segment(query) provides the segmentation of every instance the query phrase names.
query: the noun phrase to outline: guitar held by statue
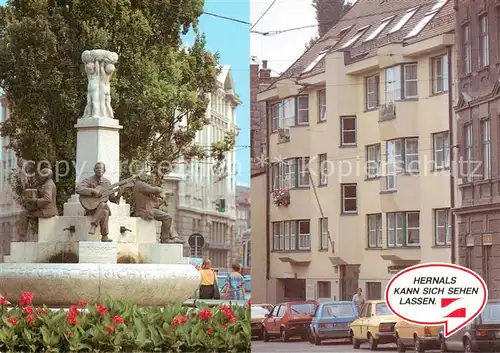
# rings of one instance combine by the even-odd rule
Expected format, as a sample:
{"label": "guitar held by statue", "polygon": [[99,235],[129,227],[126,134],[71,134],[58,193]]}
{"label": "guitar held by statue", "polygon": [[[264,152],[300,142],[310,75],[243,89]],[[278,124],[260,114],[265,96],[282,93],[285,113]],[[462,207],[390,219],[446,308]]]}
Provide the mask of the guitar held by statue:
{"label": "guitar held by statue", "polygon": [[123,189],[129,188],[133,187],[133,182],[137,177],[135,175],[111,185],[103,186],[97,186],[93,191],[93,195],[80,195],[80,202],[84,209],[88,211],[95,210],[100,203],[108,201],[110,195],[114,195],[119,189],[123,191]]}

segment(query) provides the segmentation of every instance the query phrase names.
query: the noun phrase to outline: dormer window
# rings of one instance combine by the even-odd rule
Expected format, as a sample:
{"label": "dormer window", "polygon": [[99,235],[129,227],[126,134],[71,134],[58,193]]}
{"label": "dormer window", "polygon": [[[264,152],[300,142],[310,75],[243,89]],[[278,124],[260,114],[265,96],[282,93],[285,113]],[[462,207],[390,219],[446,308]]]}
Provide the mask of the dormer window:
{"label": "dormer window", "polygon": [[393,33],[399,31],[409,20],[413,15],[417,12],[418,8],[411,8],[413,9],[409,9],[404,15],[396,24],[390,31],[389,33]]}
{"label": "dormer window", "polygon": [[370,26],[365,26],[361,28],[360,28],[354,36],[342,46],[342,49],[345,49],[351,47],[366,31],[369,27]]}
{"label": "dormer window", "polygon": [[439,10],[443,7],[447,0],[438,0],[436,4],[431,8],[420,21],[405,38],[410,38],[418,35],[423,29],[435,16]]}
{"label": "dormer window", "polygon": [[310,63],[302,73],[306,73],[311,71],[326,55],[328,52],[330,48],[331,47],[327,47],[319,53],[317,57]]}
{"label": "dormer window", "polygon": [[381,24],[363,41],[365,42],[370,41],[375,39],[385,28],[390,22],[393,19],[394,15],[383,20]]}

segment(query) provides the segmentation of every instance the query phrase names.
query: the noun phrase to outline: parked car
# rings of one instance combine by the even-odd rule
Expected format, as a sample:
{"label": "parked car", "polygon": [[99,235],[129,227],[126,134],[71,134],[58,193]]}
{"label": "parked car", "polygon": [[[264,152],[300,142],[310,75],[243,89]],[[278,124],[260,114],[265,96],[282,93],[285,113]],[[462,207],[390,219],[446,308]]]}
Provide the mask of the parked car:
{"label": "parked car", "polygon": [[259,306],[252,305],[251,310],[251,336],[253,337],[257,337],[258,339],[262,339],[263,326],[263,322],[266,318],[269,313],[269,311],[263,307]]}
{"label": "parked car", "polygon": [[357,318],[357,310],[354,304],[348,301],[335,301],[333,302],[324,302],[319,304],[310,325],[310,341],[316,345],[321,345],[322,341],[330,339],[342,339],[351,338],[349,327],[352,322]]}
{"label": "parked car", "polygon": [[491,352],[500,350],[500,300],[489,300],[481,314],[469,324],[448,338],[441,337],[441,352]]}
{"label": "parked car", "polygon": [[267,342],[272,337],[281,337],[282,342],[287,342],[291,337],[298,336],[302,337],[303,340],[307,339],[310,324],[317,305],[317,301],[297,301],[293,302],[289,302],[276,305],[263,322],[263,340]]}
{"label": "parked car", "polygon": [[399,319],[395,326],[396,337],[398,350],[399,353],[404,353],[408,347],[412,347],[416,353],[422,353],[428,350],[439,349],[440,345],[440,334],[442,331],[442,326],[424,326],[412,324],[400,319]]}
{"label": "parked car", "polygon": [[387,344],[396,342],[395,329],[394,331],[395,325],[398,319],[390,310],[385,302],[381,300],[369,300],[363,306],[360,315],[350,326],[350,332],[353,348],[358,349],[363,342],[368,342],[371,350],[376,350],[379,344]]}

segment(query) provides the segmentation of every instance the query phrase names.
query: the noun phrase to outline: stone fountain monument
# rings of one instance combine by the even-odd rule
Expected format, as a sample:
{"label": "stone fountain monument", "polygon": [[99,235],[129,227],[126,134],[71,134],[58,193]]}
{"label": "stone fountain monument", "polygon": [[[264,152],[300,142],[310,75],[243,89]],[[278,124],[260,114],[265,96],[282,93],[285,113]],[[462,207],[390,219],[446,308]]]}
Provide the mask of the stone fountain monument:
{"label": "stone fountain monument", "polygon": [[[12,301],[16,300],[22,292],[30,291],[35,293],[34,303],[52,306],[68,306],[80,300],[91,302],[101,301],[107,296],[119,300],[130,300],[139,305],[164,305],[173,301],[183,301],[195,292],[199,284],[199,273],[183,256],[183,246],[182,242],[159,243],[156,234],[156,220],[130,216],[130,207],[121,197],[121,189],[113,186],[124,186],[134,180],[120,181],[119,131],[122,127],[114,116],[110,98],[110,79],[119,57],[116,53],[103,50],[83,51],[82,58],[88,78],[87,104],[83,115],[77,122],[77,149],[75,193],[64,205],[64,211],[62,216],[40,211],[34,212],[38,219],[38,233],[37,242],[11,242],[11,253],[0,266],[0,293]],[[86,195],[82,185],[96,174],[95,166],[106,166],[104,173],[111,190],[107,198],[101,199],[105,193],[89,191]],[[33,195],[35,205],[40,208],[49,208],[45,200],[55,196],[54,184],[50,175],[42,188],[47,197],[37,198]],[[89,196],[99,199],[99,212],[106,209],[104,216],[97,220],[96,211],[89,212],[88,202]]]}

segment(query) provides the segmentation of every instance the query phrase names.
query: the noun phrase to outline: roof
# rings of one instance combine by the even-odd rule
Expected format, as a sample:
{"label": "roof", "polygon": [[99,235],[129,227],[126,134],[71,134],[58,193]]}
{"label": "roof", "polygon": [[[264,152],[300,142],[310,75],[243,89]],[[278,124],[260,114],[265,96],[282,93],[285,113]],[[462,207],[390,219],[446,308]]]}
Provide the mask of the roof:
{"label": "roof", "polygon": [[[351,60],[361,60],[375,55],[379,47],[392,43],[400,43],[407,45],[422,41],[446,33],[453,32],[455,28],[455,15],[453,7],[453,0],[358,0],[349,12],[331,29],[313,45],[300,57],[279,77],[266,90],[274,87],[274,83],[282,79],[301,78],[323,73],[325,69],[325,55],[319,60],[309,72],[302,73],[326,49],[328,54],[338,51],[350,51]],[[417,25],[437,4],[442,5],[434,16],[418,34],[409,38],[405,38]],[[390,33],[392,29],[410,9],[416,9],[415,13],[410,17],[398,31]],[[388,20],[388,23],[373,40],[364,41],[382,24],[383,20]],[[348,43],[361,29],[365,29],[361,36],[349,47],[345,49],[341,48]]]}

